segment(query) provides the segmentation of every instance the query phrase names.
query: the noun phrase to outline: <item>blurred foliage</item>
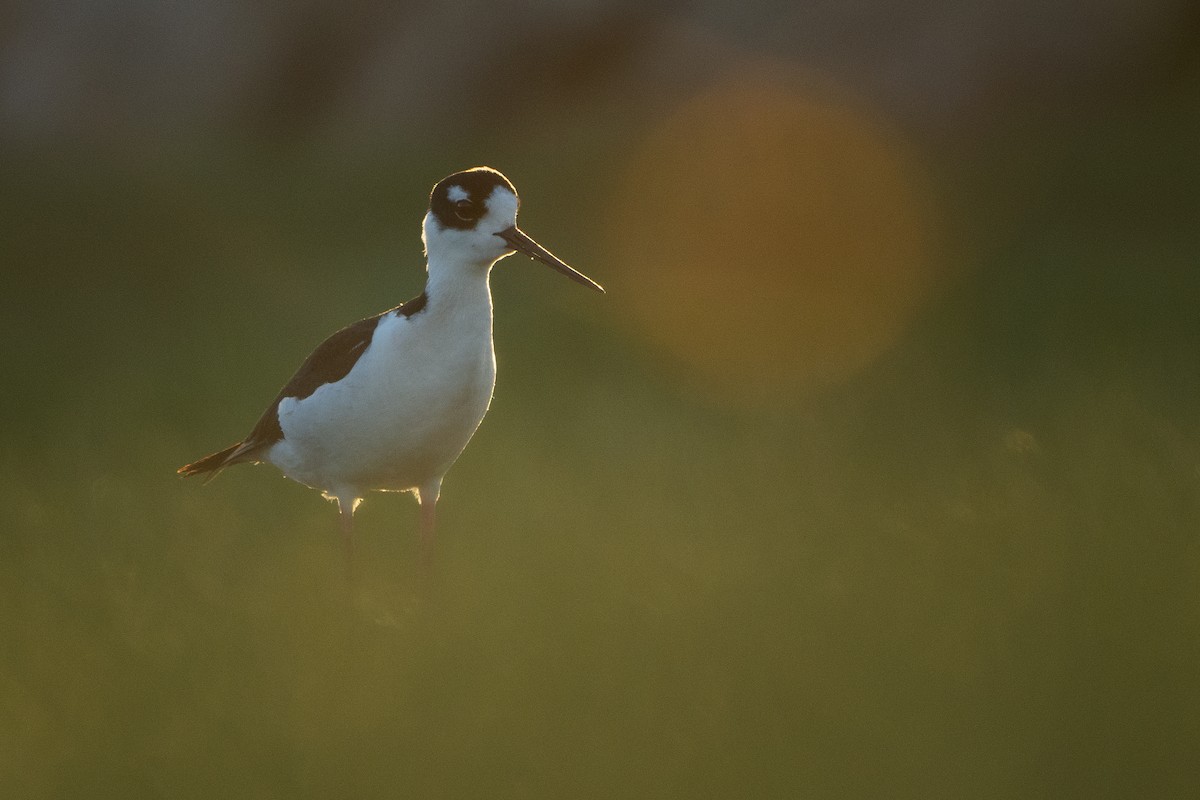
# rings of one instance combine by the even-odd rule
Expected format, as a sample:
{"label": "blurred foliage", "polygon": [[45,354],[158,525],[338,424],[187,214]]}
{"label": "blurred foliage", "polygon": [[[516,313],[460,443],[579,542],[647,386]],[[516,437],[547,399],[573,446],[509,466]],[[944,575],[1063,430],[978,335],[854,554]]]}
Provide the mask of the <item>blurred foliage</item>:
{"label": "blurred foliage", "polygon": [[[1195,78],[1096,113],[1045,113],[1013,119],[970,147],[923,154],[951,269],[888,348],[834,383],[760,404],[731,401],[626,322],[639,274],[612,261],[611,194],[623,186],[603,119],[527,142],[347,162],[246,147],[123,158],[8,151],[0,171],[0,234],[4,242],[1,493],[9,519],[0,538],[0,780],[5,797],[1172,797],[1192,789],[1200,713],[1200,460],[1199,279],[1200,111]],[[435,572],[423,580],[416,565],[415,506],[407,497],[374,496],[360,509],[358,583],[344,582],[333,507],[266,468],[232,470],[208,487],[176,480],[174,467],[240,436],[307,351],[335,327],[415,295],[421,286],[418,226],[427,185],[454,169],[485,161],[505,170],[523,192],[522,225],[611,290],[603,300],[514,258],[494,275],[500,377],[492,412],[445,485]],[[730,263],[728,304],[757,300]]]}

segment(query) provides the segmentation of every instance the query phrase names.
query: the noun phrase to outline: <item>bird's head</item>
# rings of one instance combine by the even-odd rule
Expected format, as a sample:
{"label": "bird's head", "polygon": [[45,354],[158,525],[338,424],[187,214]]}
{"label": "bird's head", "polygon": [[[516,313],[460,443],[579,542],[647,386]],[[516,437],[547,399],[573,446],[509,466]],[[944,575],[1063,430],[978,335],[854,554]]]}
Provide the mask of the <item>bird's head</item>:
{"label": "bird's head", "polygon": [[520,200],[514,187],[502,173],[488,167],[478,167],[450,175],[436,184],[431,193],[429,210],[424,220],[422,238],[430,261],[489,267],[500,259],[519,251],[584,285],[602,292],[603,288],[559,259],[519,229],[515,223]]}

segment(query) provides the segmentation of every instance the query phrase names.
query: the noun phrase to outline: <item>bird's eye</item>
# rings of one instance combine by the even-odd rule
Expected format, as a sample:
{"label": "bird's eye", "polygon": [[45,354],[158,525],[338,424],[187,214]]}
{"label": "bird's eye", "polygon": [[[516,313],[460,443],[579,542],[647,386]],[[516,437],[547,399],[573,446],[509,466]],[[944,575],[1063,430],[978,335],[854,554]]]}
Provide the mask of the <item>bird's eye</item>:
{"label": "bird's eye", "polygon": [[481,210],[471,201],[467,199],[462,199],[455,202],[455,212],[456,216],[465,221],[472,221],[478,219],[481,215]]}

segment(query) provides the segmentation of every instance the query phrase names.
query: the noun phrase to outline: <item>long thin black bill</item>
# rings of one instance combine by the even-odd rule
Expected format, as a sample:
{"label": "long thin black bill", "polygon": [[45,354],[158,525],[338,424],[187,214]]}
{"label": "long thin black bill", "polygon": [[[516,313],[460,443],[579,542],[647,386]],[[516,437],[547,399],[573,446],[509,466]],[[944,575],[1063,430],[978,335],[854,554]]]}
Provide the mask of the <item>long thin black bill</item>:
{"label": "long thin black bill", "polygon": [[574,280],[604,294],[604,288],[586,276],[569,266],[518,228],[514,226],[494,234],[503,239],[512,248],[544,264]]}

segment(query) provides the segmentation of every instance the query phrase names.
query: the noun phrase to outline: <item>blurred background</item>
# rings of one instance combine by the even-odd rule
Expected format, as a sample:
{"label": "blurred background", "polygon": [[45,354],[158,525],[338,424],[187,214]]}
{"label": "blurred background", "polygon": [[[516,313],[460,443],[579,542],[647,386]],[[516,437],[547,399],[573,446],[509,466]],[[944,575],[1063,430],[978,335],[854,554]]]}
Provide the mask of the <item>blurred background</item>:
{"label": "blurred background", "polygon": [[[63,0],[0,11],[0,370],[0,795],[13,798],[580,797],[1185,797],[1195,790],[1200,718],[1200,12],[1187,0],[839,2],[457,3]],[[411,497],[377,495],[358,512],[358,582],[344,581],[334,507],[269,468],[236,468],[208,486],[177,480],[174,468],[240,438],[311,348],[336,328],[417,295],[424,281],[418,229],[431,185],[448,173],[480,163],[503,169],[523,194],[522,227],[609,289],[602,299],[516,256],[494,272],[499,380],[491,413],[444,486],[435,572],[421,581]]]}

